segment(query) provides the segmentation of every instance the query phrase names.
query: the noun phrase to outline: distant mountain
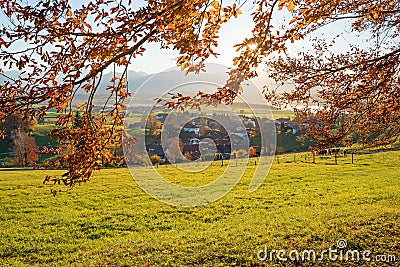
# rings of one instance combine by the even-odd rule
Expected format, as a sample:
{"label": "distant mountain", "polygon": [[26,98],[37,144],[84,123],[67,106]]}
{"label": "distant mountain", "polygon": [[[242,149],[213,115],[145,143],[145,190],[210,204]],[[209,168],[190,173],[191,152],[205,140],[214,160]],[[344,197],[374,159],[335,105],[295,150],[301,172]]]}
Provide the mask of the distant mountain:
{"label": "distant mountain", "polygon": [[[199,74],[190,73],[185,76],[183,72],[176,68],[171,69],[163,72],[153,74],[149,74],[142,72],[128,71],[128,88],[132,95],[132,99],[128,100],[128,104],[133,98],[135,105],[146,105],[154,103],[154,99],[161,97],[168,98],[168,93],[180,93],[184,95],[192,95],[200,91],[210,93],[215,91],[218,87],[223,86],[228,78],[227,69],[223,66],[216,64],[207,64],[207,71]],[[242,97],[248,101],[257,104],[263,104],[263,97],[259,89],[253,83],[247,82],[243,85],[244,89]],[[110,81],[113,77],[113,73],[108,73],[103,76],[103,80],[100,84],[95,99],[95,103],[100,104],[104,101],[109,92],[105,89],[112,84]],[[79,102],[85,101],[87,97],[84,91],[79,91],[77,97]]]}
{"label": "distant mountain", "polygon": [[[147,76],[147,79],[138,87],[132,86],[132,84],[138,85],[138,80],[132,82],[129,78],[129,89],[134,93],[133,97],[138,105],[144,100],[147,104],[150,100],[164,96],[164,97],[168,97],[167,93],[180,93],[184,95],[192,95],[200,91],[210,93],[215,92],[216,88],[223,86],[228,78],[228,70],[223,66],[215,64],[207,64],[207,71],[199,74],[190,73],[186,76],[177,68]],[[242,97],[248,102],[260,104],[264,103],[262,94],[255,84],[247,82],[243,85],[244,89]]]}
{"label": "distant mountain", "polygon": [[[136,88],[140,86],[149,76],[150,75],[144,72],[138,72],[130,70],[129,72],[128,70],[128,80],[129,88],[135,89]],[[110,73],[103,74],[103,78],[102,81],[99,86],[98,90],[98,94],[108,94],[108,90],[107,92],[106,87],[112,85],[111,80],[114,76],[114,73],[110,72]],[[117,73],[117,76],[123,75],[121,73]]]}
{"label": "distant mountain", "polygon": [[[130,70],[128,72],[128,90],[133,94],[134,103],[138,105],[143,104],[150,104],[154,102],[154,99],[161,97],[168,97],[168,92],[177,93],[181,93],[185,95],[192,95],[200,91],[209,93],[214,92],[216,88],[223,85],[228,78],[228,69],[222,65],[216,64],[207,64],[207,71],[199,74],[190,73],[186,76],[177,67],[163,72],[152,74]],[[254,83],[247,82],[243,85],[244,91],[240,97],[253,104],[261,104],[265,103],[261,92],[262,88],[258,88]],[[103,103],[109,92],[105,89],[113,83],[110,82],[114,75],[111,71],[110,73],[103,74],[103,78],[100,84],[94,100],[94,102],[99,104]],[[75,96],[75,101],[81,103],[87,100],[88,94],[80,88]],[[5,75],[13,78],[17,78],[19,74],[17,70],[5,71]],[[0,74],[0,85],[7,79]],[[260,80],[256,83],[260,86]]]}
{"label": "distant mountain", "polygon": [[[149,76],[150,75],[144,72],[128,71],[128,78],[130,86],[136,88],[144,82]],[[113,77],[113,73],[110,72],[103,75],[103,78],[101,83],[100,84],[98,93],[103,94],[108,93],[105,88],[109,85],[111,85],[110,81]],[[9,79],[7,77],[11,78],[12,79],[17,79],[20,73],[19,71],[15,70],[9,70],[4,72],[4,76],[0,74],[0,85],[4,83],[4,82]],[[79,90],[78,93],[84,93],[84,91]]]}

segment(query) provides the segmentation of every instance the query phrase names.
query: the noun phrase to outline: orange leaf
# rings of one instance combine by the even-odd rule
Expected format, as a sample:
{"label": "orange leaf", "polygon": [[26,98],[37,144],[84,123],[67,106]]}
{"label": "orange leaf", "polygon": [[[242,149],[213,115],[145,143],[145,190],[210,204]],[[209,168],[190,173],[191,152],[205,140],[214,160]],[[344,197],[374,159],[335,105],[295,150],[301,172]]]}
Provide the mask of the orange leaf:
{"label": "orange leaf", "polygon": [[295,6],[295,5],[294,1],[291,1],[288,6],[287,8],[289,12],[292,12],[294,10]]}
{"label": "orange leaf", "polygon": [[220,8],[219,7],[219,3],[216,1],[215,0],[212,4],[212,6],[216,9]]}

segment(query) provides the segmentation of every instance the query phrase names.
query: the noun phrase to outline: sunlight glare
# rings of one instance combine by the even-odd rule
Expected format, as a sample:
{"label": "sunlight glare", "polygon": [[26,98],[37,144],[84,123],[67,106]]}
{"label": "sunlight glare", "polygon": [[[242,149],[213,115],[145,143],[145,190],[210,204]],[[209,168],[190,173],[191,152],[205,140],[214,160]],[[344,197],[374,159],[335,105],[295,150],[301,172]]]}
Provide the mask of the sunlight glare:
{"label": "sunlight glare", "polygon": [[257,49],[258,45],[255,43],[251,43],[247,45],[248,49],[253,51]]}

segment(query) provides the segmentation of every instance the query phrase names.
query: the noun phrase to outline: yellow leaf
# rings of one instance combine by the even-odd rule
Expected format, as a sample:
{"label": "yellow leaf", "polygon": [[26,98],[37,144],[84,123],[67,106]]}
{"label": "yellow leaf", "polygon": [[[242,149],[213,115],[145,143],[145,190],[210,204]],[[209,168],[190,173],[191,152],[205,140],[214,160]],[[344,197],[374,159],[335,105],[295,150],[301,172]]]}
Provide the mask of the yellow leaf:
{"label": "yellow leaf", "polygon": [[288,6],[287,8],[289,12],[292,12],[294,10],[295,6],[295,5],[294,1],[291,1]]}
{"label": "yellow leaf", "polygon": [[219,3],[216,1],[215,0],[212,4],[212,6],[216,9],[220,8],[219,7]]}
{"label": "yellow leaf", "polygon": [[61,105],[61,106],[63,109],[67,107],[68,107],[69,102],[68,104],[68,102],[63,102]]}
{"label": "yellow leaf", "polygon": [[67,14],[70,18],[72,15],[72,11],[70,10],[68,10]]}
{"label": "yellow leaf", "polygon": [[280,0],[278,4],[278,10],[282,10],[282,9],[284,6],[286,2],[289,2],[286,0]]}
{"label": "yellow leaf", "polygon": [[379,15],[376,11],[373,15],[373,17],[375,20],[378,19]]}

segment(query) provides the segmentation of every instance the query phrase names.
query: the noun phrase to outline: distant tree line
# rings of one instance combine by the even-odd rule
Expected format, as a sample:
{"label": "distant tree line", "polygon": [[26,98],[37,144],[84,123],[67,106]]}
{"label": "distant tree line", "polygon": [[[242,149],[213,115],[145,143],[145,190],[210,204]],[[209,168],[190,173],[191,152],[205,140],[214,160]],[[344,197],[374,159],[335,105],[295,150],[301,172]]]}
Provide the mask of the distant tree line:
{"label": "distant tree line", "polygon": [[25,117],[21,114],[12,114],[4,119],[0,124],[0,128],[3,133],[6,133],[3,137],[3,142],[10,144],[10,154],[13,156],[12,163],[13,166],[24,166],[36,164],[39,159],[39,155],[35,140],[32,136],[34,129],[37,124],[36,118],[32,117]]}

